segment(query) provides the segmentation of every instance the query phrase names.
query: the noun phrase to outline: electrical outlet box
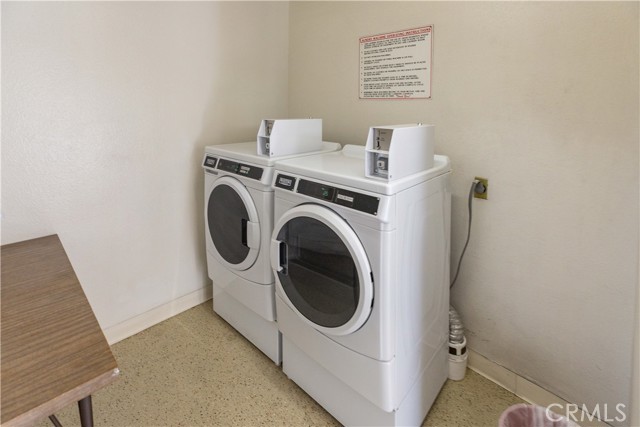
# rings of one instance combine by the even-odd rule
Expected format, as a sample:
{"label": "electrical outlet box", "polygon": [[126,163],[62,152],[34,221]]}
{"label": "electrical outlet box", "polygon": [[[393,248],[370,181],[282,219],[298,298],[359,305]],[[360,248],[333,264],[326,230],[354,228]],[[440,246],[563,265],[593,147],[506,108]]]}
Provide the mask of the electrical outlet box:
{"label": "electrical outlet box", "polygon": [[474,198],[487,199],[488,197],[488,179],[480,177],[475,177],[475,180],[480,182],[476,186],[474,190]]}

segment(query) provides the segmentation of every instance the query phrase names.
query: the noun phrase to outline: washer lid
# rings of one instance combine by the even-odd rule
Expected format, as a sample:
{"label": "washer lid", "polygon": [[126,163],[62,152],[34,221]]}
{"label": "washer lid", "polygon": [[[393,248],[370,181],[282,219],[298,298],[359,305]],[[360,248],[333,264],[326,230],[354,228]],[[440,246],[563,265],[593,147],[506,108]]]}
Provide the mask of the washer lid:
{"label": "washer lid", "polygon": [[206,214],[207,238],[212,240],[214,253],[218,259],[232,269],[241,271],[249,268],[254,264],[258,256],[260,244],[260,226],[256,207],[249,193],[243,184],[234,178],[226,176],[216,180],[210,191],[206,208]]}
{"label": "washer lid", "polygon": [[277,223],[272,236],[271,253],[272,268],[276,274],[278,291],[288,305],[306,323],[325,334],[339,336],[355,332],[366,322],[372,310],[373,296],[373,283],[370,265],[363,246],[353,229],[338,215],[330,209],[315,204],[307,204],[298,206],[286,212]]}

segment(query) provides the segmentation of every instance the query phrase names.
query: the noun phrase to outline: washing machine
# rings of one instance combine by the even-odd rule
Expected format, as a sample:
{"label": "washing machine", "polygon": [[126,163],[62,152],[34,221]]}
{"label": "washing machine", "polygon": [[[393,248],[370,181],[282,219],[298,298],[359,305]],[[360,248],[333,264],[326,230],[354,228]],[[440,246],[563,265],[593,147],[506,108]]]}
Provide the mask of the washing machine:
{"label": "washing machine", "polygon": [[[207,262],[208,274],[213,283],[213,310],[277,364],[281,363],[281,338],[275,321],[274,278],[269,259],[269,245],[273,224],[273,201],[274,193],[271,185],[275,162],[279,159],[288,159],[312,153],[272,157],[257,154],[255,142],[206,146],[203,164],[205,183],[205,217]],[[340,149],[340,143],[323,142],[321,150],[313,153],[336,151]]]}
{"label": "washing machine", "polygon": [[271,264],[276,277],[276,310],[283,341],[283,371],[344,425],[376,425],[395,426],[420,425],[448,375],[449,244],[450,240],[450,163],[448,157],[435,155],[431,168],[391,181],[365,177],[365,146],[346,145],[341,151],[277,163],[273,179],[275,224],[271,240]]}

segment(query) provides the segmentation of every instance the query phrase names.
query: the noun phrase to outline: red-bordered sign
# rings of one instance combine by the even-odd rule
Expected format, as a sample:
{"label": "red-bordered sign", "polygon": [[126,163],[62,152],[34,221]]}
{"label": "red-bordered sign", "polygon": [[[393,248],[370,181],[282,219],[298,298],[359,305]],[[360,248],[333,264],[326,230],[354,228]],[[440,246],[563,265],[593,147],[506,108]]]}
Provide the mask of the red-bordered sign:
{"label": "red-bordered sign", "polygon": [[359,99],[425,99],[431,97],[431,69],[433,26],[425,26],[417,28],[361,37],[359,41],[360,48],[359,87]]}

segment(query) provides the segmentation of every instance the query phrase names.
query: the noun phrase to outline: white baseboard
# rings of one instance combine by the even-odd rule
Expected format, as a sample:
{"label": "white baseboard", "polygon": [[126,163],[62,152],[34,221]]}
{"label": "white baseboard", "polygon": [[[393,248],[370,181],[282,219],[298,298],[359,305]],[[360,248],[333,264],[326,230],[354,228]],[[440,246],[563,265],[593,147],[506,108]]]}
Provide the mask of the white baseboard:
{"label": "white baseboard", "polygon": [[[570,403],[541,387],[498,364],[488,359],[472,350],[468,349],[469,353],[469,357],[468,362],[469,368],[504,388],[529,403],[545,407],[554,404],[551,408],[553,412],[561,415],[566,416],[566,406]],[[582,427],[610,427],[610,425],[582,411],[574,413],[575,420]]]}
{"label": "white baseboard", "polygon": [[111,345],[123,340],[159,323],[200,304],[212,298],[212,287],[208,286],[178,298],[170,302],[152,309],[135,317],[105,329],[103,332],[109,344]]}

